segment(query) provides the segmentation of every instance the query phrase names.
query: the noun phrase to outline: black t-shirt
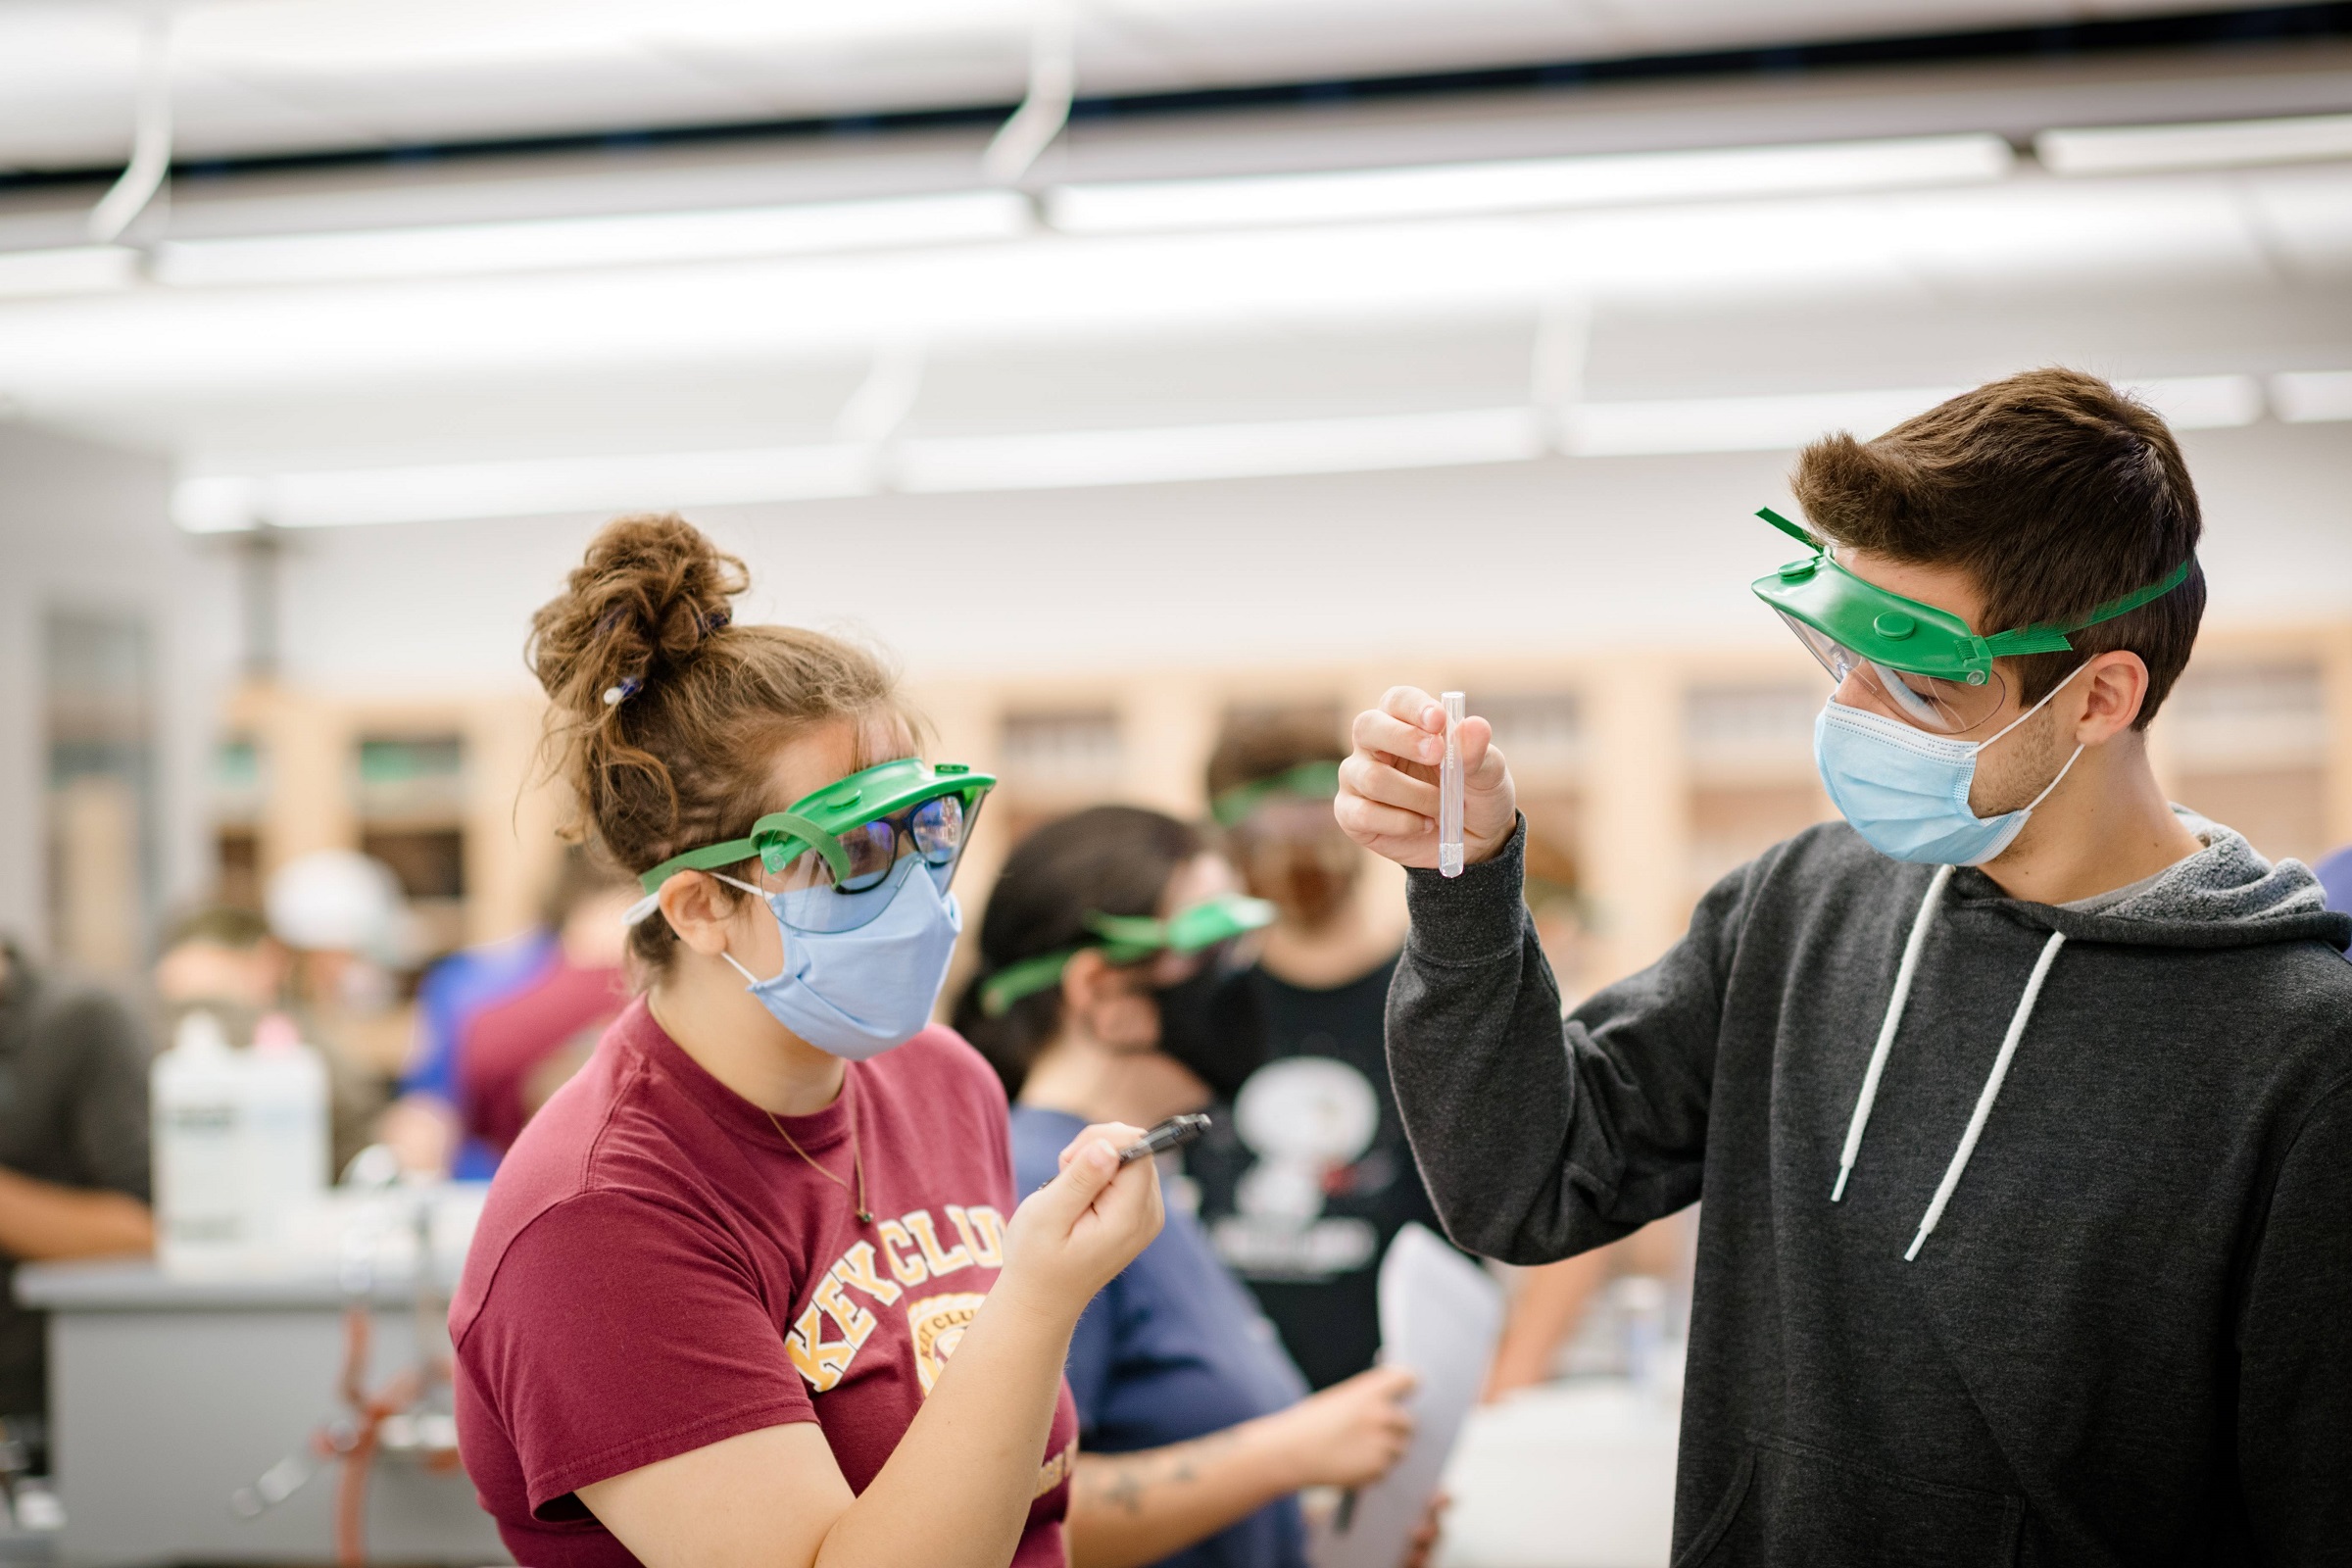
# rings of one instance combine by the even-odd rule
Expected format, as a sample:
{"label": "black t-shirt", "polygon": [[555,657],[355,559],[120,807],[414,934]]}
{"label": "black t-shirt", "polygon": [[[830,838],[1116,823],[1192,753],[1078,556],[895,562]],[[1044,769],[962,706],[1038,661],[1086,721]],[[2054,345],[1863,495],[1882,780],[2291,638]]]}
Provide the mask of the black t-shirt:
{"label": "black t-shirt", "polygon": [[1439,1227],[1405,1138],[1387,1072],[1384,1040],[1385,1004],[1395,958],[1359,979],[1330,990],[1304,990],[1253,969],[1245,979],[1257,990],[1265,1020],[1267,1057],[1187,1156],[1187,1168],[1200,1188],[1200,1216],[1221,1258],[1250,1284],[1307,1380],[1318,1390],[1370,1367],[1378,1350],[1377,1270],[1389,1242],[1408,1220]]}
{"label": "black t-shirt", "polygon": [[[68,1189],[118,1191],[145,1201],[149,1196],[148,1048],[144,1032],[130,1011],[107,995],[43,983],[12,953],[5,979],[0,979],[0,1166]],[[15,1304],[13,1292],[14,1258],[0,1252],[0,1417],[41,1413],[46,1404],[43,1316]]]}

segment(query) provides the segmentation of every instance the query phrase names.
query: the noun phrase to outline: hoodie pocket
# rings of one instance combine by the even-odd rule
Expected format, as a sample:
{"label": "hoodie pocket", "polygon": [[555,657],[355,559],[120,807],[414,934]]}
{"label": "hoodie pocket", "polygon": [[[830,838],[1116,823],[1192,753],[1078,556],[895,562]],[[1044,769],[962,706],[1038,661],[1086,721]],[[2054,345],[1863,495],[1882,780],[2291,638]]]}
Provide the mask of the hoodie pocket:
{"label": "hoodie pocket", "polygon": [[1809,1445],[1753,1433],[1725,1495],[1674,1568],[1868,1568],[1898,1561],[1910,1568],[1996,1568],[2015,1563],[2024,1514],[2023,1497],[1919,1480],[1840,1457]]}

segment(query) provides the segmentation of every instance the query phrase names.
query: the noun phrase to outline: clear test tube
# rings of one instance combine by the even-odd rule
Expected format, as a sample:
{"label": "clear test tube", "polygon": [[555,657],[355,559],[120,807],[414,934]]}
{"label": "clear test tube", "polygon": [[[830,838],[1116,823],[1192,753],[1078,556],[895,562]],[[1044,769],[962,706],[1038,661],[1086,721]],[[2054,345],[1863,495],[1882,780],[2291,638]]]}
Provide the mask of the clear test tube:
{"label": "clear test tube", "polygon": [[1458,730],[1466,711],[1463,692],[1446,692],[1441,696],[1446,717],[1445,748],[1441,767],[1438,867],[1443,877],[1458,877],[1464,869],[1463,817],[1463,769]]}

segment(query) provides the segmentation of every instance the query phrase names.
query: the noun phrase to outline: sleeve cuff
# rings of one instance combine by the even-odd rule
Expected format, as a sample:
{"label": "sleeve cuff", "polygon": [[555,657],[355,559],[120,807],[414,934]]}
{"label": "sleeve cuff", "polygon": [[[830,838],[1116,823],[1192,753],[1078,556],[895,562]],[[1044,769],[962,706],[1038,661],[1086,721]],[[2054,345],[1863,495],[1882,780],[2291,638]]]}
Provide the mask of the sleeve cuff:
{"label": "sleeve cuff", "polygon": [[1481,963],[1520,949],[1525,918],[1523,896],[1525,817],[1518,815],[1511,835],[1492,858],[1466,866],[1460,877],[1447,879],[1433,869],[1407,868],[1407,901],[1411,926],[1407,944],[1417,956],[1447,963]]}

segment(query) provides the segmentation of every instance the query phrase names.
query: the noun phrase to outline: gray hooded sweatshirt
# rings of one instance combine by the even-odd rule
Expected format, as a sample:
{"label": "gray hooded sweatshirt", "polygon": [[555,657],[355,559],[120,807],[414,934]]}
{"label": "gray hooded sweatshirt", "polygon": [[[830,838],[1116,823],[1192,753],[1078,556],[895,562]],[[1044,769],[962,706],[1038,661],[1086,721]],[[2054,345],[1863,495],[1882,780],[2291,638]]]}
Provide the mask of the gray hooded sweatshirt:
{"label": "gray hooded sweatshirt", "polygon": [[1716,884],[1667,956],[1566,1016],[1521,898],[1523,829],[1498,857],[1451,881],[1411,873],[1411,935],[1389,999],[1388,1047],[1402,1116],[1441,1216],[1461,1246],[1515,1263],[1547,1262],[1605,1243],[1703,1198],[1679,1462],[1674,1561],[1679,1565],[2303,1563],[2352,1561],[2352,916],[2329,912],[2303,865],[2266,863],[2236,833],[2194,820],[2208,848],[2122,897],[2067,908],[2009,899],[1984,874],[1890,862],[1840,822],[1805,831]]}

